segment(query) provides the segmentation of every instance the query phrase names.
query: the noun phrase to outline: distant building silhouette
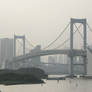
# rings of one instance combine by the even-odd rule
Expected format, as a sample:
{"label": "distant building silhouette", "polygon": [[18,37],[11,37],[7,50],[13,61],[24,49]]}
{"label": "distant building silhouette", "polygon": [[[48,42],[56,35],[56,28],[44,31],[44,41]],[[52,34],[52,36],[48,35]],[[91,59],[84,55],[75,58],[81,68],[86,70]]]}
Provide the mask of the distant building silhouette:
{"label": "distant building silhouette", "polygon": [[54,56],[49,56],[48,59],[48,63],[52,63],[52,64],[56,63],[57,58]]}
{"label": "distant building silhouette", "polygon": [[[0,39],[0,68],[5,68],[8,63],[7,59],[8,60],[10,59],[13,58],[13,39],[10,39],[10,38],[3,38],[3,39]],[[7,62],[6,61],[7,61]]]}
{"label": "distant building silhouette", "polygon": [[[31,59],[31,63],[33,67],[36,67],[40,66],[41,62],[40,56],[36,57],[35,57]],[[39,45],[38,45],[33,49],[31,50],[30,55],[32,53],[36,53],[36,52],[41,50],[41,46]]]}

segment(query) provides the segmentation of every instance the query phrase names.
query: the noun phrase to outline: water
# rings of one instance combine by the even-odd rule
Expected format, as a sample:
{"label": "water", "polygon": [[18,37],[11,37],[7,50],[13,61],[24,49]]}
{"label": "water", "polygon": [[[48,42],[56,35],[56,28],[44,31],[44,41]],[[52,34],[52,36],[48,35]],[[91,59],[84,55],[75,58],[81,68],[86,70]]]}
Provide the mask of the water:
{"label": "water", "polygon": [[78,79],[68,79],[66,80],[58,80],[60,81],[54,80],[48,80],[46,81],[45,79],[46,83],[47,84],[40,84],[26,85],[20,85],[6,86],[2,86],[1,84],[0,89],[2,92],[92,92],[92,80],[88,80]]}

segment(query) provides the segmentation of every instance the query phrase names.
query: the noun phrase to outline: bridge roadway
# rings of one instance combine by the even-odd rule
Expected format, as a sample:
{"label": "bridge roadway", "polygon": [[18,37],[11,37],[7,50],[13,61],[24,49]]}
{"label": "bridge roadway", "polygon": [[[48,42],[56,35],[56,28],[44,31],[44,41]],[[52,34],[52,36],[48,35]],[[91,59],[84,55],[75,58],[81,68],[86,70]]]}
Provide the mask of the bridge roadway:
{"label": "bridge roadway", "polygon": [[42,50],[35,52],[29,53],[24,55],[18,56],[13,58],[13,61],[20,61],[32,58],[39,56],[43,56],[50,55],[62,54],[70,56],[86,56],[86,54],[87,52],[83,50],[79,50],[73,49],[72,51],[69,49],[64,49],[66,50],[62,49],[64,50],[60,49],[62,50]]}

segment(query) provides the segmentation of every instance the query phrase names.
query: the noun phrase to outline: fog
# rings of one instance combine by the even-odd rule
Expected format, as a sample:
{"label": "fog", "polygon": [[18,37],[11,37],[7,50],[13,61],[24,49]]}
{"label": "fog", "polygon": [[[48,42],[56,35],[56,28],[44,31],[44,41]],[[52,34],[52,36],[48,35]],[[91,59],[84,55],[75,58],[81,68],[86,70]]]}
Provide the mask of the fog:
{"label": "fog", "polygon": [[[40,44],[44,47],[45,46],[57,37],[58,35],[64,28],[69,22],[71,17],[76,18],[87,18],[87,20],[90,26],[92,27],[92,7],[92,1],[90,0],[0,0],[0,38],[5,37],[13,37],[13,35],[14,33],[20,35],[25,34],[27,39],[31,40],[29,41],[36,45],[39,44]],[[88,38],[89,39],[92,35],[92,34],[89,33]],[[92,41],[88,40],[89,43],[92,43]],[[61,41],[57,42],[60,43],[61,43]],[[62,39],[64,39],[63,37]]]}

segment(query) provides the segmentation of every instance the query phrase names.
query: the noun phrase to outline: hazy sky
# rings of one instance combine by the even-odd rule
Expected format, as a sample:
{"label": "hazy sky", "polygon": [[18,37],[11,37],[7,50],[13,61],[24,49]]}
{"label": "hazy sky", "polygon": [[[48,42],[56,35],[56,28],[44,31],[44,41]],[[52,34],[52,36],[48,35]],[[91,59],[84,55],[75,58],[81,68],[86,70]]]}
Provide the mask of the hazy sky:
{"label": "hazy sky", "polygon": [[[92,0],[0,0],[0,38],[5,37],[13,37],[13,35],[14,33],[19,35],[20,34],[25,34],[30,41],[34,44],[39,44],[43,45],[43,47],[47,45],[49,43],[54,39],[56,38],[56,37],[68,23],[70,18],[72,17],[75,18],[87,18],[88,22],[92,28]],[[92,36],[92,32],[90,37],[91,37]],[[61,43],[61,41],[58,42]],[[61,31],[60,29],[61,27]],[[64,39],[63,37],[62,39]],[[67,37],[67,34],[66,35]]]}

